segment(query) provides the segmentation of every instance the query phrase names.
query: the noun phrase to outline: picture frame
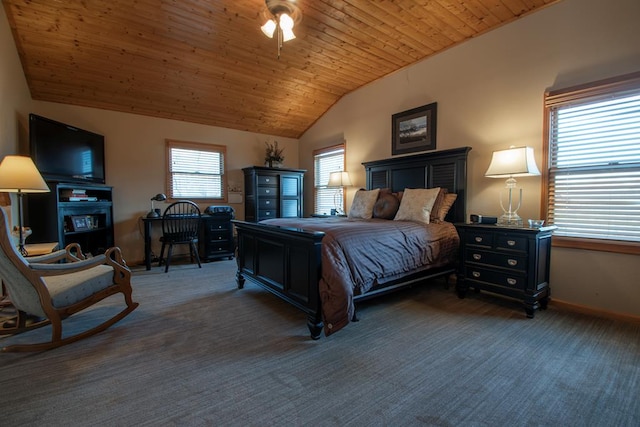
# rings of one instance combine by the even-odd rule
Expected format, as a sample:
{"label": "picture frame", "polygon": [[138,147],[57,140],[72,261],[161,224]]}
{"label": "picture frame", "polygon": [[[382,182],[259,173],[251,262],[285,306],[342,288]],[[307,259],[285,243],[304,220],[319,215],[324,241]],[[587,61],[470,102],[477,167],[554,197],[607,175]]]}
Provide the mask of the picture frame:
{"label": "picture frame", "polygon": [[73,231],[77,232],[78,231],[85,231],[90,229],[91,225],[89,221],[91,219],[86,216],[71,216],[71,222],[73,229]]}
{"label": "picture frame", "polygon": [[392,155],[404,154],[422,151],[436,150],[437,102],[429,104],[398,113],[392,115]]}

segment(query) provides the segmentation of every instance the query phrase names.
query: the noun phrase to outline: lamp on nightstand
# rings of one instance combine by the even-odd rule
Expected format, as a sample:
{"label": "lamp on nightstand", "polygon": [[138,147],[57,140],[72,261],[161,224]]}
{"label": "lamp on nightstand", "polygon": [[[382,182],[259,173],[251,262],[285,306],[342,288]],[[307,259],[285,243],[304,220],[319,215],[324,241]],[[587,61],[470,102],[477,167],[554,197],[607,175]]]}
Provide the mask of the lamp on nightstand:
{"label": "lamp on nightstand", "polygon": [[23,195],[26,193],[38,193],[49,192],[50,190],[30,157],[24,156],[9,155],[4,157],[0,165],[0,191],[17,193],[18,200],[19,238],[19,251],[24,256],[28,255],[24,245],[25,241],[23,222]]}
{"label": "lamp on nightstand", "polygon": [[350,179],[348,172],[344,171],[336,171],[330,173],[329,181],[327,187],[333,188],[337,188],[336,192],[334,195],[334,204],[336,213],[339,214],[343,213],[342,208],[342,203],[339,203],[341,197],[343,197],[343,188],[352,185]]}
{"label": "lamp on nightstand", "polygon": [[508,149],[493,152],[492,160],[485,174],[486,177],[495,178],[506,178],[506,186],[508,194],[508,206],[505,208],[502,201],[502,194],[500,198],[500,204],[503,210],[503,215],[498,218],[498,225],[513,226],[522,226],[522,220],[516,211],[521,207],[522,199],[522,189],[519,190],[519,201],[514,209],[513,193],[513,189],[516,188],[516,181],[515,177],[532,176],[541,175],[536,165],[534,155],[533,148],[529,147],[512,147]]}

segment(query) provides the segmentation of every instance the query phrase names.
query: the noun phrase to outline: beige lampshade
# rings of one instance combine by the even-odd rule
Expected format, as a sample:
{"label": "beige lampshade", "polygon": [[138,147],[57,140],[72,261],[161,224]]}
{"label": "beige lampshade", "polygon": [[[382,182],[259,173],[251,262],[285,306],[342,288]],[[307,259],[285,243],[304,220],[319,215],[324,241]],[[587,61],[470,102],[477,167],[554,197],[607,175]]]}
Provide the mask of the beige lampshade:
{"label": "beige lampshade", "polygon": [[343,187],[352,185],[349,176],[348,172],[344,171],[337,171],[330,173],[329,181],[327,185],[329,187]]}
{"label": "beige lampshade", "polygon": [[502,178],[541,175],[535,162],[533,147],[512,147],[508,149],[493,152],[492,160],[485,174],[486,177],[495,178]]}
{"label": "beige lampshade", "polygon": [[50,190],[30,157],[26,156],[9,155],[4,157],[0,165],[0,191],[9,192],[36,193],[45,192],[49,192]]}

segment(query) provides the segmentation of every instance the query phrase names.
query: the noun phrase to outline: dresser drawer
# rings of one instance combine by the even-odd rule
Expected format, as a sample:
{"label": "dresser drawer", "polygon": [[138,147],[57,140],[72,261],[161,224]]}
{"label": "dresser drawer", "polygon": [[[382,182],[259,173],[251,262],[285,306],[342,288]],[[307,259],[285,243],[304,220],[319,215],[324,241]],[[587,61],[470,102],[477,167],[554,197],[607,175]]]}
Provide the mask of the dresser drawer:
{"label": "dresser drawer", "polygon": [[277,203],[277,199],[273,198],[260,198],[258,201],[258,207],[263,210],[276,209]]}
{"label": "dresser drawer", "polygon": [[274,209],[259,209],[258,212],[258,220],[270,219],[271,218],[276,218],[276,210]]}
{"label": "dresser drawer", "polygon": [[258,196],[267,196],[276,197],[278,194],[278,188],[276,187],[271,187],[261,186],[259,187],[258,188]]}
{"label": "dresser drawer", "polygon": [[[524,290],[526,285],[526,275],[517,273],[511,274],[508,272],[503,272],[482,268],[477,268],[474,266],[467,266],[467,277],[470,282],[477,281],[483,282],[514,289]],[[474,286],[471,282],[470,286]]]}
{"label": "dresser drawer", "polygon": [[278,185],[278,181],[277,177],[273,176],[262,175],[258,175],[257,178],[257,185],[260,186],[276,186]]}
{"label": "dresser drawer", "polygon": [[493,245],[494,238],[494,234],[487,231],[473,230],[473,232],[465,233],[465,239],[464,243],[468,245],[475,246],[491,248]]}
{"label": "dresser drawer", "polygon": [[524,255],[499,253],[477,249],[478,248],[468,247],[465,251],[465,261],[469,263],[480,264],[514,270],[524,272],[526,272],[528,258]]}

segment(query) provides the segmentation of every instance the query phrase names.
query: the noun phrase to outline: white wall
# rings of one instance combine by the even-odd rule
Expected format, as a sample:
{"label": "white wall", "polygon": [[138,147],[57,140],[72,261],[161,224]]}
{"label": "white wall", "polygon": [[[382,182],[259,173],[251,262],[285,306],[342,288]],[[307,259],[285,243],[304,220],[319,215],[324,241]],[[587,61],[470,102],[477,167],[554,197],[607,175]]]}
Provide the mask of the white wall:
{"label": "white wall", "polygon": [[[319,120],[300,140],[300,168],[312,169],[312,151],[344,137],[347,145],[347,169],[354,176],[355,186],[348,193],[348,205],[357,188],[366,184],[361,162],[391,157],[391,114],[438,101],[437,150],[470,145],[468,213],[501,214],[498,197],[505,182],[483,177],[493,151],[515,145],[534,146],[538,165],[542,166],[543,95],[546,90],[566,87],[640,70],[640,0],[565,0],[384,78],[346,96]],[[551,284],[554,299],[595,308],[640,316],[640,289],[637,285],[640,269],[637,256],[555,248],[552,255]],[[524,203],[519,213],[524,219],[540,217],[540,177],[518,179],[524,190]],[[306,197],[307,212],[312,208],[312,186],[308,178]]]}

